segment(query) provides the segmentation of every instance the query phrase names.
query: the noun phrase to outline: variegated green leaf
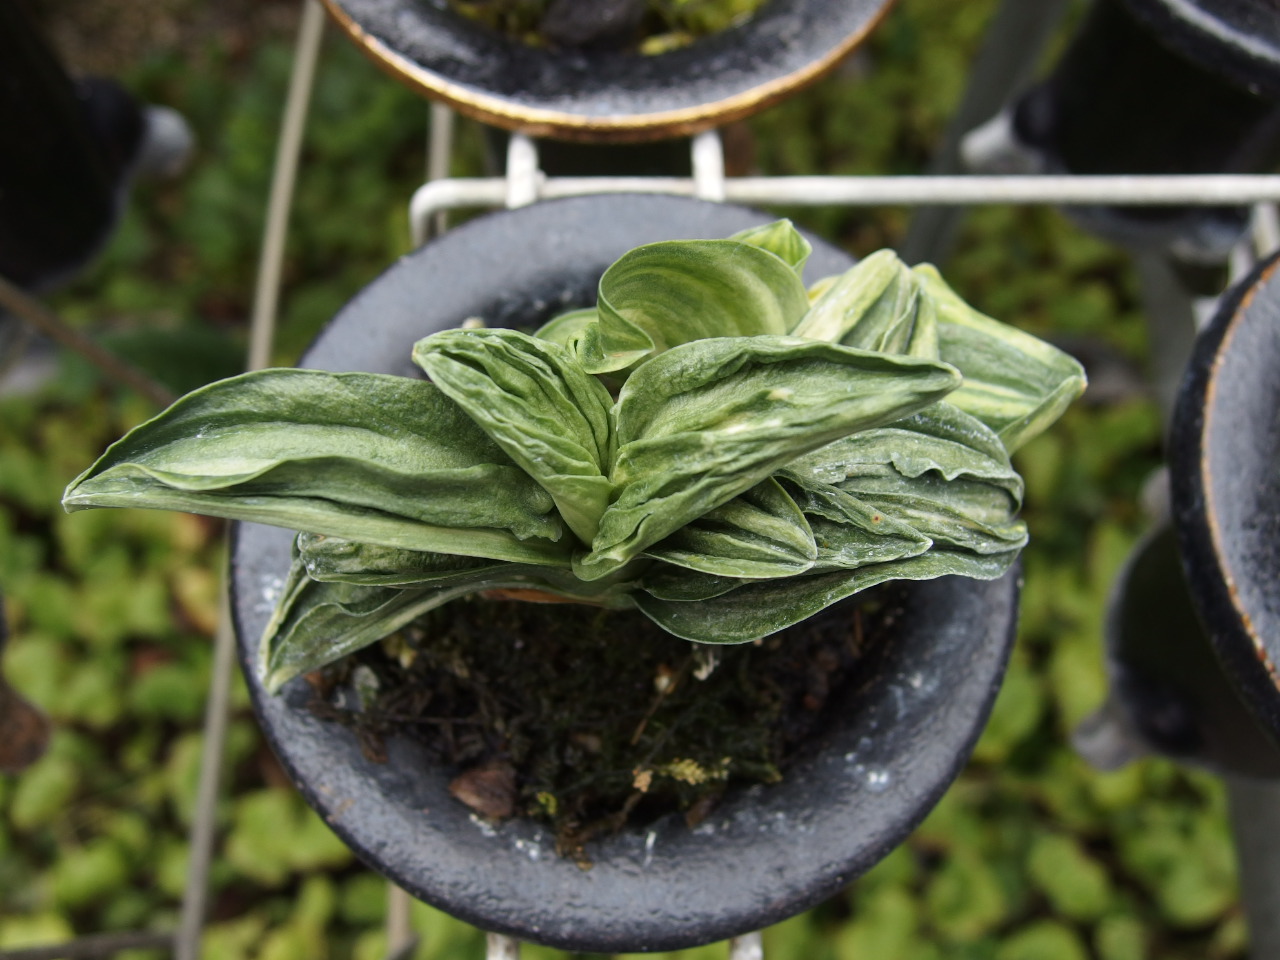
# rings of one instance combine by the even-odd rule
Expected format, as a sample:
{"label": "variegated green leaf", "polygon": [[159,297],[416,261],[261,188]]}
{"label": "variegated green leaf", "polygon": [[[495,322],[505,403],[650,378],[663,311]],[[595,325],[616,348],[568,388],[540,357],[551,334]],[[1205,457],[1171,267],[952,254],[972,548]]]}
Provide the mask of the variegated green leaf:
{"label": "variegated green leaf", "polygon": [[795,271],[776,255],[753,245],[734,240],[666,241],[635,248],[614,263],[604,274],[599,285],[597,324],[585,326],[577,347],[579,361],[588,372],[597,374],[626,369],[651,355],[686,342],[711,337],[779,335],[789,331],[808,308],[806,291]]}
{"label": "variegated green leaf", "polygon": [[747,229],[734,234],[728,239],[750,244],[771,252],[790,265],[798,277],[802,276],[805,264],[812,252],[812,246],[795,228],[789,219],[781,219],[771,223]]}
{"label": "variegated green leaf", "polygon": [[827,484],[841,484],[847,477],[861,472],[868,466],[888,465],[909,479],[931,472],[948,480],[964,478],[989,482],[1007,491],[1017,507],[1021,505],[1023,483],[1013,467],[1001,441],[988,426],[949,403],[952,396],[898,421],[845,437],[799,458],[788,466],[791,470]]}
{"label": "variegated green leaf", "polygon": [[447,330],[417,342],[412,359],[427,372],[434,384],[457,403],[520,466],[550,494],[566,523],[585,545],[592,541],[613,489],[606,476],[613,458],[613,437],[610,422],[611,397],[599,381],[584,372],[564,347],[511,329]]}
{"label": "variegated green leaf", "polygon": [[796,336],[841,343],[855,348],[902,354],[936,360],[938,356],[936,311],[930,298],[923,293],[921,283],[907,266],[890,250],[881,250],[864,259],[844,273],[832,279],[793,331]]}
{"label": "variegated green leaf", "polygon": [[815,540],[818,552],[813,568],[815,572],[837,569],[855,569],[866,565],[911,557],[924,553],[932,544],[931,539],[908,524],[830,485],[784,470],[780,475],[785,487],[808,518]]}
{"label": "variegated green leaf", "polygon": [[429,586],[404,588],[360,585],[340,582],[324,583],[303,576],[290,578],[295,586],[283,599],[260,643],[259,675],[267,689],[273,693],[293,677],[317,669],[376,642],[434,608],[475,590],[474,584],[448,587]]}
{"label": "variegated green leaf", "polygon": [[791,576],[809,570],[818,556],[817,547],[805,516],[785,490],[771,477],[752,488],[690,522],[645,552],[646,556],[705,573],[738,578],[762,578]]}
{"label": "variegated green leaf", "polygon": [[401,549],[311,533],[299,533],[296,542],[297,553],[309,577],[317,581],[386,586],[402,586],[424,584],[446,580],[460,574],[469,576],[482,572],[494,573],[512,566],[508,563],[455,555]]}
{"label": "variegated green leaf", "polygon": [[574,571],[586,580],[607,574],[687,523],[750,488],[790,460],[848,433],[877,426],[923,408],[955,387],[959,375],[945,365],[909,358],[884,355],[793,337],[742,337],[700,340],[662,353],[637,369],[624,386],[616,408],[618,453],[611,479],[617,492],[587,557],[575,557]]}
{"label": "variegated green leaf", "polygon": [[1083,369],[1074,358],[1038,338],[986,316],[971,307],[949,287],[931,264],[913,268],[937,305],[940,358],[959,368],[966,382],[948,400],[984,422],[998,434],[1009,452],[1013,452],[1056,420],[1070,403],[1082,393],[1087,383]]}
{"label": "variegated green leaf", "polygon": [[938,544],[983,554],[999,553],[1024,546],[1027,540],[1026,525],[1015,517],[1012,500],[1005,490],[986,482],[965,480],[946,481],[932,474],[908,479],[887,466],[883,471],[849,478],[840,485],[841,489],[868,505],[917,530]]}
{"label": "variegated green leaf", "polygon": [[63,501],[67,511],[103,506],[172,509],[307,530],[384,545],[540,564],[564,564],[568,553],[551,498],[438,389],[423,381],[385,375],[268,369],[211,384],[188,395],[111,446],[97,462],[69,486]]}
{"label": "variegated green leaf", "polygon": [[535,332],[536,337],[552,342],[572,351],[576,351],[576,344],[586,328],[597,321],[598,315],[595,307],[591,307],[567,312],[554,317]]}
{"label": "variegated green leaf", "polygon": [[662,600],[643,590],[636,594],[636,605],[645,615],[676,636],[705,643],[740,643],[753,641],[804,620],[839,601],[871,587],[892,579],[925,580],[947,575],[960,575],[984,580],[995,579],[1005,574],[1015,561],[1018,551],[986,556],[934,549],[916,557],[862,567],[856,570],[806,575],[783,579],[748,582],[726,593],[692,602]]}

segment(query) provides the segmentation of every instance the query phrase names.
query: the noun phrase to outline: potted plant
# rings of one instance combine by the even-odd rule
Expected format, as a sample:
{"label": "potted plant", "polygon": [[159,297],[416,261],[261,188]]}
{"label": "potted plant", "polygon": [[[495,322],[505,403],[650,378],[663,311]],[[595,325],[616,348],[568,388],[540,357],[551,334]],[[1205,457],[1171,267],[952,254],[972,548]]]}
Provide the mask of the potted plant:
{"label": "potted plant", "polygon": [[691,134],[738,119],[765,108],[823,75],[861,43],[890,7],[890,0],[768,0],[750,19],[686,47],[652,56],[606,50],[532,47],[471,22],[446,4],[416,0],[324,0],[329,13],[353,41],[381,67],[414,88],[488,124],[545,137],[602,142],[653,139]]}
{"label": "potted plant", "polygon": [[[677,198],[615,196],[550,202],[473,221],[403,260],[354,299],[306,355],[314,371],[273,371],[208,386],[128,436],[68,488],[66,506],[152,505],[292,524],[324,536],[299,538],[276,528],[239,524],[233,554],[234,603],[241,648],[260,718],[283,761],[309,799],[360,854],[411,892],[485,928],[575,950],[657,950],[713,941],[770,923],[812,904],[879,860],[928,811],[964,762],[996,691],[1015,623],[1016,555],[1026,534],[1014,515],[1022,488],[1006,452],[1048,424],[1084,386],[1079,365],[1052,347],[972,311],[928,268],[908,269],[886,251],[807,290],[799,277],[808,258],[822,275],[849,266],[844,256],[752,211]],[[493,823],[449,796],[452,777],[411,737],[391,737],[382,763],[363,755],[356,735],[308,711],[309,684],[288,678],[380,637],[450,595],[513,587],[639,611],[670,631],[710,643],[750,642],[888,577],[925,580],[893,603],[891,636],[868,646],[820,732],[775,785],[730,789],[695,827],[674,814],[631,824],[592,845],[589,871],[556,854],[552,831],[529,818]],[[455,516],[438,518],[394,474],[428,478]],[[408,341],[433,382],[424,384],[405,355]],[[729,235],[729,240],[651,243],[664,237]],[[447,329],[478,315],[488,327],[468,332]],[[421,551],[467,557],[438,566]],[[351,433],[332,417],[375,429]]]}

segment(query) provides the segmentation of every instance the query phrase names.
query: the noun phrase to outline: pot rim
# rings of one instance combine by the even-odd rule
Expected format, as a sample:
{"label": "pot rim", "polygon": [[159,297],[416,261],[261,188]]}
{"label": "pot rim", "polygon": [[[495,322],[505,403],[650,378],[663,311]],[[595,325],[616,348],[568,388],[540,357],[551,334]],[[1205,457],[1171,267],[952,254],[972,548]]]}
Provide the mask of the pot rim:
{"label": "pot rim", "polygon": [[[898,640],[870,652],[852,704],[823,736],[824,750],[797,763],[781,784],[735,790],[694,830],[675,815],[592,844],[593,868],[586,872],[556,855],[550,831],[527,820],[488,825],[447,795],[450,771],[428,767],[421,747],[402,737],[390,738],[386,765],[365,759],[352,732],[307,713],[308,685],[295,679],[278,698],[267,695],[252,672],[256,643],[288,564],[289,531],[238,523],[232,533],[232,599],[240,653],[258,719],[283,765],[309,802],[362,859],[416,896],[484,929],[568,950],[620,952],[678,949],[724,939],[779,921],[821,901],[888,854],[927,813],[962,768],[990,710],[1009,655],[1015,626],[1018,572],[987,583],[952,577],[911,585],[912,604],[900,613]],[[724,235],[769,219],[757,211],[677,197],[613,195],[550,201],[472,220],[398,262],[351,301],[307,352],[308,366],[343,369],[365,368],[376,353],[384,372],[410,372],[409,345],[429,329],[397,332],[402,323],[418,323],[425,308],[442,327],[474,315],[514,315],[530,301],[554,313],[564,301],[555,291],[568,283],[576,297],[626,248],[663,237]],[[564,257],[574,251],[579,276],[539,286],[533,260]],[[520,281],[536,285],[514,300],[485,281],[489,262],[507,263]],[[824,243],[812,258],[821,272],[843,269],[848,258]]]}
{"label": "pot rim", "polygon": [[777,102],[822,77],[863,42],[896,0],[770,0],[748,21],[702,39],[689,47],[654,56],[533,48],[494,33],[429,0],[321,0],[335,23],[379,67],[421,94],[442,101],[463,114],[486,123],[536,136],[604,143],[686,136],[748,116]]}
{"label": "pot rim", "polygon": [[1181,554],[1195,604],[1219,661],[1250,709],[1276,744],[1280,744],[1280,543],[1280,426],[1274,417],[1280,393],[1280,261],[1279,252],[1261,263],[1224,297],[1215,316],[1198,337],[1180,389],[1170,432],[1170,467],[1173,513]]}

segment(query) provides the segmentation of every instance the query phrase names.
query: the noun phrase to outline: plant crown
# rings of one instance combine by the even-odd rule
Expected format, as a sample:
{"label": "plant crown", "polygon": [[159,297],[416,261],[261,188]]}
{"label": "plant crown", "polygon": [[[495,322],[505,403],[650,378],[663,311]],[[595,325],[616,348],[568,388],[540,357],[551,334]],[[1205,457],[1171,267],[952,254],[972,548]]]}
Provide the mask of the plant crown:
{"label": "plant crown", "polygon": [[454,329],[419,340],[412,355],[429,379],[292,369],[265,369],[201,387],[126,435],[69,486],[62,502],[68,511],[103,506],[171,509],[299,529],[292,567],[261,645],[260,672],[270,688],[374,642],[453,598],[491,589],[530,590],[613,608],[636,608],[676,636],[707,643],[738,643],[766,636],[878,582],[956,574],[988,580],[1007,572],[1027,538],[1018,512],[1024,488],[1008,454],[1052,423],[1085,386],[1080,364],[1058,349],[972,309],[927,265],[909,268],[887,249],[806,290],[801,278],[810,244],[785,219],[720,240],[668,241],[638,247],[615,262],[600,279],[597,307],[561,315],[531,334],[509,329]]}

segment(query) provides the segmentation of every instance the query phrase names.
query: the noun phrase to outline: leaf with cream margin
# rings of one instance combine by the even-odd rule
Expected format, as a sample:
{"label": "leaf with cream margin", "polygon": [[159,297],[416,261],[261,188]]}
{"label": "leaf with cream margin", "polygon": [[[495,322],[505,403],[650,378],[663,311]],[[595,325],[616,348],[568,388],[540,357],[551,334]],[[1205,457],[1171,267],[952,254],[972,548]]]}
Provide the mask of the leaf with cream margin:
{"label": "leaf with cream margin", "polygon": [[613,437],[609,414],[614,401],[598,380],[584,372],[565,348],[512,329],[448,330],[417,342],[412,359],[429,375],[433,383],[461,407],[484,432],[550,494],[567,525],[584,544],[591,544],[613,489],[606,476],[613,458]]}
{"label": "leaf with cream margin", "polygon": [[959,383],[958,373],[946,365],[904,357],[883,355],[790,336],[704,339],[668,350],[639,367],[626,382],[615,409],[618,451],[611,478],[617,492],[605,515],[589,556],[574,556],[574,572],[585,580],[608,574],[699,516],[742,493],[791,460],[847,434],[892,421],[924,407],[948,393]]}
{"label": "leaf with cream margin", "polygon": [[456,404],[426,381],[386,375],[284,369],[259,371],[211,384],[190,394],[125,436],[68,487],[62,504],[69,511],[103,506],[171,509],[305,530],[390,546],[538,564],[566,565],[568,549],[552,499],[476,426]]}
{"label": "leaf with cream margin", "polygon": [[674,346],[705,338],[786,334],[809,308],[804,285],[787,261],[758,246],[731,240],[669,241],[645,245],[630,251],[608,268],[600,280],[597,307],[598,323],[585,326],[576,346],[578,360],[588,373],[599,374],[622,370]]}
{"label": "leaf with cream margin", "polygon": [[789,219],[780,219],[770,223],[747,229],[731,235],[728,239],[750,244],[771,252],[790,265],[798,277],[802,276],[805,264],[812,252],[812,246],[796,229]]}
{"label": "leaf with cream margin", "polygon": [[797,336],[839,343],[856,348],[901,354],[933,360],[938,360],[937,322],[934,304],[910,269],[891,250],[881,250],[860,261],[843,274],[829,279],[793,332]]}
{"label": "leaf with cream margin", "polygon": [[987,556],[933,549],[919,556],[861,567],[853,571],[840,571],[764,581],[748,581],[733,590],[693,602],[663,600],[643,590],[635,595],[636,606],[652,620],[677,637],[704,643],[741,643],[753,641],[809,618],[841,600],[891,579],[925,580],[947,575],[959,575],[984,580],[995,579],[1005,574],[1016,560],[1019,551]]}
{"label": "leaf with cream margin", "polygon": [[960,369],[966,381],[948,400],[994,429],[1010,454],[1048,427],[1087,386],[1083,368],[1073,357],[1036,337],[979,313],[954,292],[932,265],[922,264],[913,269],[937,305],[939,357]]}
{"label": "leaf with cream margin", "polygon": [[817,545],[804,514],[784,489],[771,477],[686,524],[674,533],[645,551],[645,556],[708,574],[741,578],[766,578],[790,576],[806,572],[818,557]]}

